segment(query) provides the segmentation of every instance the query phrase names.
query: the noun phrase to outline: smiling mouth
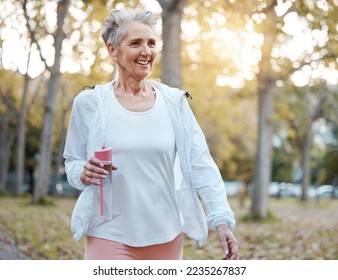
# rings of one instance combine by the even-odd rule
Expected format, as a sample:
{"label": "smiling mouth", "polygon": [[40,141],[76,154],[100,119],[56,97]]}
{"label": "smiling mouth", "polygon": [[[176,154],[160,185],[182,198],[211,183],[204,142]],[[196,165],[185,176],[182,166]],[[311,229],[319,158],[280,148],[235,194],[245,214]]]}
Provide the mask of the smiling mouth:
{"label": "smiling mouth", "polygon": [[142,65],[148,65],[150,62],[150,60],[137,60],[136,63]]}

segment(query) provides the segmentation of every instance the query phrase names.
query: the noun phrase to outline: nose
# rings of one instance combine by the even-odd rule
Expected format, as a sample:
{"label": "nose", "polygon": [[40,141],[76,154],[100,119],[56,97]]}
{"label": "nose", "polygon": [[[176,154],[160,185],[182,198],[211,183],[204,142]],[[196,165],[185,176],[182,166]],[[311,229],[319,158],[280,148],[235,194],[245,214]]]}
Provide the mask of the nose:
{"label": "nose", "polygon": [[144,44],[142,49],[141,51],[141,55],[148,56],[152,55],[151,54],[151,51],[148,45]]}

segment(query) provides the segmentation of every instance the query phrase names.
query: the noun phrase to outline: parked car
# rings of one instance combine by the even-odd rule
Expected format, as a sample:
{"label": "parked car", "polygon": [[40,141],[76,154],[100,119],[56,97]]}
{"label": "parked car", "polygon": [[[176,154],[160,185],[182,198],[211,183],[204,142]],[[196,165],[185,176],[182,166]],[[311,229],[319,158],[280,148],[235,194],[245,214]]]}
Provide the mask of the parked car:
{"label": "parked car", "polygon": [[316,187],[311,185],[310,187],[309,185],[308,196],[310,198],[314,198],[316,197],[316,193],[317,191]]}
{"label": "parked car", "polygon": [[[7,176],[6,187],[6,191],[10,193],[10,194],[14,194],[15,193],[16,175],[14,171],[10,171]],[[29,184],[26,182],[29,182],[29,176],[30,175],[26,174],[24,176],[24,180],[21,190],[22,188],[22,192],[29,192],[30,188]]]}
{"label": "parked car", "polygon": [[[269,191],[270,196],[281,198],[301,198],[302,192],[302,187],[300,184],[292,183],[284,183],[286,182],[278,183],[275,182],[270,184]],[[308,189],[308,198],[312,198],[316,197],[316,189],[314,186],[310,185]]]}
{"label": "parked car", "polygon": [[277,197],[282,198],[287,198],[294,197],[296,196],[293,191],[292,188],[292,184],[288,183],[280,183],[278,192],[277,193]]}
{"label": "parked car", "polygon": [[301,190],[298,185],[295,185],[291,183],[282,182],[280,183],[274,182],[270,184],[269,189],[269,195],[274,197],[281,198],[288,198],[295,197],[299,198],[301,194]]}
{"label": "parked car", "polygon": [[323,185],[319,187],[318,188],[316,192],[316,198],[320,198],[318,199],[324,198],[328,199],[329,198],[338,198],[338,187],[334,187],[333,185]]}
{"label": "parked car", "polygon": [[[294,197],[301,198],[302,192],[302,188],[301,184],[293,184],[292,190],[293,194]],[[312,185],[309,185],[308,188],[308,198],[310,198],[311,199],[316,197],[316,187]]]}
{"label": "parked car", "polygon": [[269,196],[276,197],[278,193],[279,189],[279,183],[277,182],[271,182],[269,186],[269,191],[268,189],[269,195]]}

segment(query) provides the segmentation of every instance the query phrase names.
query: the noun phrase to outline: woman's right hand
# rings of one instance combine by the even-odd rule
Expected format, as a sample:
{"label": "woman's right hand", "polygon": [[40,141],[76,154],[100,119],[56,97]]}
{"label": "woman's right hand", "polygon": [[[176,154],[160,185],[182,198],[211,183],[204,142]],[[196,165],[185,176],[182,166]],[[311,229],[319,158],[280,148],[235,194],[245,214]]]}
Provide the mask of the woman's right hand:
{"label": "woman's right hand", "polygon": [[109,171],[118,169],[113,165],[111,165],[111,170],[106,171],[108,170],[107,169],[100,160],[94,157],[91,157],[86,163],[84,166],[83,170],[80,175],[80,179],[84,185],[88,186],[91,185],[95,185],[99,187],[100,183],[99,179],[104,179],[109,173]]}

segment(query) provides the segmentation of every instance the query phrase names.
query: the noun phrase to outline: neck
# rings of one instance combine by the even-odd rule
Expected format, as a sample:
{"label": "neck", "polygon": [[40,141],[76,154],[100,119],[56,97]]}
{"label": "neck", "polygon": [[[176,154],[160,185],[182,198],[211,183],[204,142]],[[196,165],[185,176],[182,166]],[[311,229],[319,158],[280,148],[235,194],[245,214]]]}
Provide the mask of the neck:
{"label": "neck", "polygon": [[147,83],[146,79],[145,79],[138,81],[132,78],[126,79],[117,78],[113,86],[115,91],[119,92],[121,94],[130,94],[137,95],[147,91]]}

